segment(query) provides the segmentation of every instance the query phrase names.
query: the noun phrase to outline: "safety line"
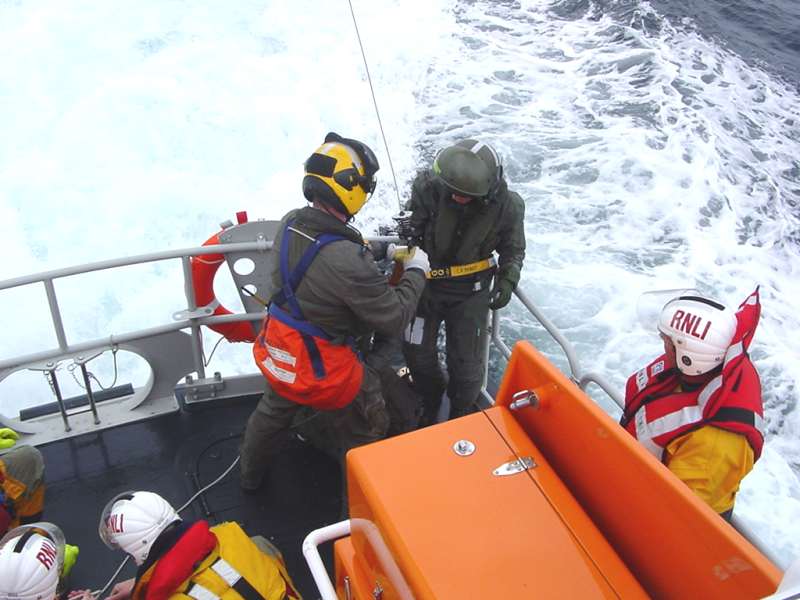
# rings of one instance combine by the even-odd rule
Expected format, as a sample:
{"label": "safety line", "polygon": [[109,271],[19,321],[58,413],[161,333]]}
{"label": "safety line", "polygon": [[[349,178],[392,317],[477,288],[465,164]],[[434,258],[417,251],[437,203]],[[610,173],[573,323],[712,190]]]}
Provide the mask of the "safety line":
{"label": "safety line", "polygon": [[367,77],[378,122],[381,134],[384,144],[389,162],[390,171],[391,171],[398,203],[398,207],[401,211],[403,207],[399,192],[399,188],[392,160],[378,107],[369,69],[356,18],[351,0],[347,0],[349,5],[362,57]]}

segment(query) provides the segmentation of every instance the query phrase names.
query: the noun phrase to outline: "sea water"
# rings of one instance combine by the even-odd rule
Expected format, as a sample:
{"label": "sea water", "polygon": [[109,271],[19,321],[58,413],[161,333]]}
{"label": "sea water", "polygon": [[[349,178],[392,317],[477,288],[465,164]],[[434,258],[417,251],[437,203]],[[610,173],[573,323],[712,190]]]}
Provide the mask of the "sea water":
{"label": "sea water", "polygon": [[[0,0],[0,224],[5,250],[0,279],[114,257],[200,245],[239,209],[256,218],[275,219],[304,203],[300,190],[303,161],[330,130],[363,140],[374,148],[382,165],[378,190],[355,222],[367,235],[378,230],[407,198],[414,172],[429,165],[437,149],[469,136],[492,143],[502,156],[509,185],[525,199],[527,254],[520,286],[574,345],[583,369],[600,372],[620,391],[627,377],[662,351],[652,323],[641,323],[637,311],[642,294],[661,289],[694,288],[735,307],[759,284],[764,313],[750,353],[762,377],[768,436],[763,456],[741,487],[735,510],[787,563],[800,555],[800,413],[797,409],[800,355],[800,212],[800,121],[796,35],[800,17],[791,3],[580,1],[352,1],[373,87],[371,91],[348,1],[321,0],[286,2],[117,2]],[[172,313],[185,307],[180,262],[173,261],[60,280],[55,284],[69,342],[76,343],[170,322]],[[0,294],[2,358],[57,347],[40,284]],[[503,312],[502,333],[507,342],[529,338],[564,370],[568,365],[560,350],[516,300]],[[53,400],[42,373],[20,372],[0,383],[2,413],[13,415],[20,407]],[[105,354],[89,364],[99,383],[143,382],[148,369],[132,356]],[[229,374],[253,371],[248,346],[221,343],[208,368]],[[82,393],[75,373],[65,364],[58,375],[66,396]],[[240,309],[233,284],[218,281],[217,294],[231,309]],[[600,391],[589,390],[614,418],[620,410]],[[209,331],[203,340],[209,356],[219,337]],[[492,354],[493,373],[501,371],[504,361]],[[382,117],[378,125],[372,90]]]}

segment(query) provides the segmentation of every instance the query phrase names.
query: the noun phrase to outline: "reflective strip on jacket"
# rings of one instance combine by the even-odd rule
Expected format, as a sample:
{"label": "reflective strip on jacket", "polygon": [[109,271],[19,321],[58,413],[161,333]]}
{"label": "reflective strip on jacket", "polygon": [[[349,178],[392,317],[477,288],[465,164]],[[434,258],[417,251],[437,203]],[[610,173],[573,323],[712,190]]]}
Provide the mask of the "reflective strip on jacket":
{"label": "reflective strip on jacket", "polygon": [[[209,529],[205,521],[194,524],[178,543],[148,569],[137,581],[130,597],[134,600],[255,600],[261,598],[268,600],[300,599],[283,564],[280,560],[261,552],[237,523],[227,522]],[[213,536],[213,548],[209,553],[206,544],[199,543],[181,544],[182,539],[189,537],[191,541],[202,540],[208,535]]]}

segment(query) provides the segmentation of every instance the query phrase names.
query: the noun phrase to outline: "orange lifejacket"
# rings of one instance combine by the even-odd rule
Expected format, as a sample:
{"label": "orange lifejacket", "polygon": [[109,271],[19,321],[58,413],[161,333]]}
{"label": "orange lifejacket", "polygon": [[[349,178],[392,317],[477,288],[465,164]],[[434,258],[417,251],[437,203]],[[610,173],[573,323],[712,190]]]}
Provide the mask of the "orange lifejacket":
{"label": "orange lifejacket", "polygon": [[742,303],[737,313],[737,328],[719,373],[703,385],[692,391],[678,391],[680,382],[677,368],[666,369],[666,356],[662,356],[629,378],[626,387],[625,409],[620,423],[653,454],[660,459],[666,446],[679,436],[706,425],[710,425],[744,435],[753,449],[755,461],[759,458],[763,447],[764,433],[763,409],[760,382],[757,373],[746,352],[758,323],[761,311],[757,290]]}
{"label": "orange lifejacket", "polygon": [[353,400],[360,389],[363,377],[363,366],[354,348],[354,340],[347,340],[345,344],[334,343],[333,338],[319,327],[305,319],[294,293],[311,263],[322,248],[329,243],[348,239],[334,234],[323,234],[316,237],[290,273],[288,262],[288,238],[293,221],[289,221],[283,232],[279,261],[283,287],[271,299],[266,319],[253,347],[255,361],[275,392],[286,399],[322,410],[341,409]]}

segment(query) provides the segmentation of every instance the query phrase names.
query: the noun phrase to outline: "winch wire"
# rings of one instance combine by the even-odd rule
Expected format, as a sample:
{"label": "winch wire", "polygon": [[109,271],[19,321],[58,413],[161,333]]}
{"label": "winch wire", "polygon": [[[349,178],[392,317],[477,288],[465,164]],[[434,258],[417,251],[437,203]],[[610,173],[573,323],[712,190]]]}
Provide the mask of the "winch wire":
{"label": "winch wire", "polygon": [[399,192],[399,188],[392,160],[382,122],[367,61],[354,10],[352,0],[348,0],[350,10],[366,73],[375,111],[385,149],[388,157],[389,165],[393,180],[399,209],[403,209],[402,203]]}

